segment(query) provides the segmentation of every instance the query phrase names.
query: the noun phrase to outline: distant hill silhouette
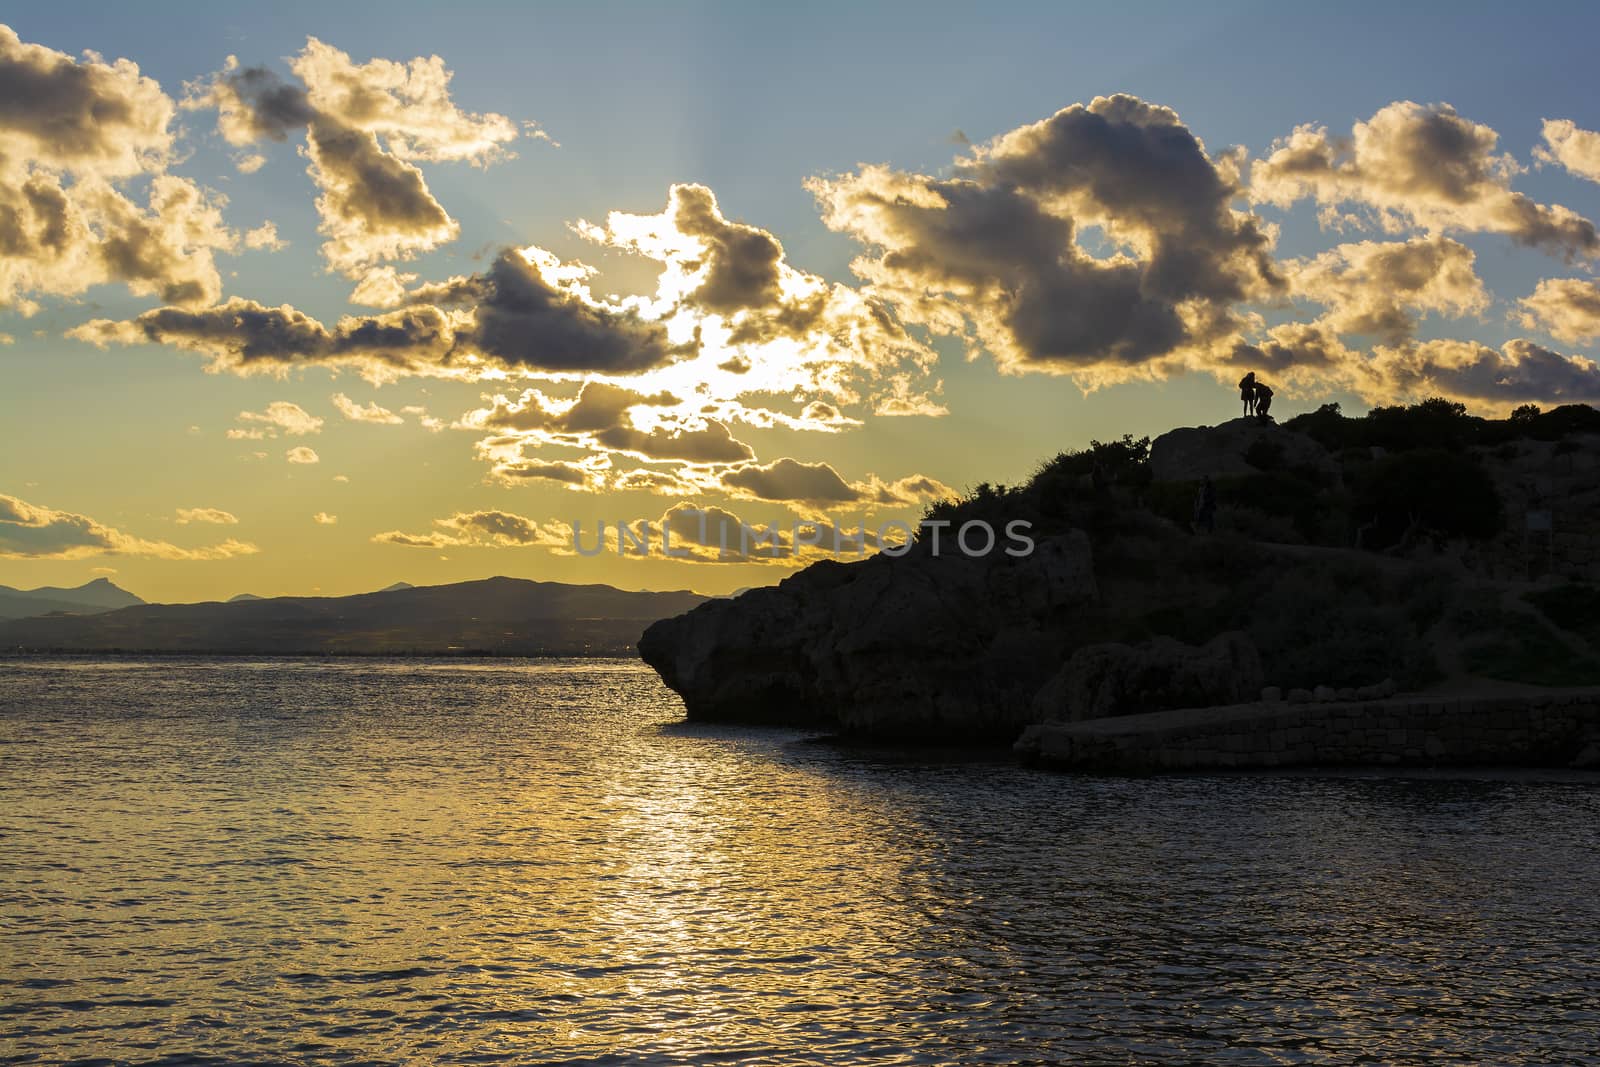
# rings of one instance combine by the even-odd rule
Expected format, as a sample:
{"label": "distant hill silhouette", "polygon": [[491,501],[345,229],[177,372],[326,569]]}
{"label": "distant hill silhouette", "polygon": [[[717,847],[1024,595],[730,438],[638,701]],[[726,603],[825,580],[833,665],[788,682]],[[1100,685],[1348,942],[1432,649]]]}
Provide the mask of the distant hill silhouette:
{"label": "distant hill silhouette", "polygon": [[246,593],[241,593],[227,599],[226,603],[236,603],[261,600],[266,599],[256,594]]}
{"label": "distant hill silhouette", "polygon": [[22,590],[0,585],[0,619],[20,618],[53,613],[87,614],[144,604],[142,599],[116,586],[103,576],[76,588],[42,587],[30,590]]}
{"label": "distant hill silhouette", "polygon": [[142,604],[100,614],[0,620],[0,650],[265,654],[398,654],[597,655],[630,653],[647,624],[688,610],[707,598],[691,592],[629,592],[605,585],[575,585],[498,577],[484,580],[428,587],[410,587],[344,597],[280,597],[180,605]]}
{"label": "distant hill silhouette", "polygon": [[412,589],[416,587],[413,584],[402,581],[398,581],[377,591],[381,593],[393,592]]}

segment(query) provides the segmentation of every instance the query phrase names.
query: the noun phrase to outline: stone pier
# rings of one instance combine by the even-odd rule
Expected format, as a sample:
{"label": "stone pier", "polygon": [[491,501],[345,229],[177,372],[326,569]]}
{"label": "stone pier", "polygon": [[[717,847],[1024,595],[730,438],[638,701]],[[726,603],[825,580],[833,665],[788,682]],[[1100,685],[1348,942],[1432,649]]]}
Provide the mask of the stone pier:
{"label": "stone pier", "polygon": [[1600,768],[1600,688],[1547,690],[1529,695],[1483,697],[1414,695],[1351,703],[1268,703],[1157,712],[1068,723],[1045,723],[1029,727],[1014,745],[1025,762],[1066,770],[1118,774],[1315,766],[1523,766]]}

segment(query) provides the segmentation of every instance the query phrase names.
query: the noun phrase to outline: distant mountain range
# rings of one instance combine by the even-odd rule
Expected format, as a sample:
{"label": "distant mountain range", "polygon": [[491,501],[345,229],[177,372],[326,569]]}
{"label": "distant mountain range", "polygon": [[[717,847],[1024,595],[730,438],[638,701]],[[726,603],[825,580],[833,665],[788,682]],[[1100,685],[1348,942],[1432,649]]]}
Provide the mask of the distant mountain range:
{"label": "distant mountain range", "polygon": [[342,597],[235,597],[232,601],[174,605],[147,604],[101,579],[77,590],[6,591],[12,596],[49,600],[35,594],[121,595],[129,606],[84,608],[81,600],[76,608],[44,608],[75,613],[0,617],[0,651],[29,651],[278,654],[398,654],[597,655],[631,653],[642,631],[653,621],[685,612],[708,598],[691,592],[631,592],[604,585],[575,585],[500,577],[424,588],[398,583],[385,591]]}
{"label": "distant mountain range", "polygon": [[76,588],[42,587],[30,590],[22,590],[0,585],[0,619],[10,619],[54,613],[91,614],[147,603],[140,598],[118,587],[105,578],[98,578]]}

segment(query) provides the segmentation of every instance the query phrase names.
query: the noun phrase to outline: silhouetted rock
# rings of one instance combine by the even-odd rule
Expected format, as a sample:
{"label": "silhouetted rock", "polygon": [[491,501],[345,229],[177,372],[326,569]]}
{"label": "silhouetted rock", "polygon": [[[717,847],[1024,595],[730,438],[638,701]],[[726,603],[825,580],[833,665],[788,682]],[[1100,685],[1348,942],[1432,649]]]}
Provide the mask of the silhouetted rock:
{"label": "silhouetted rock", "polygon": [[1197,648],[1167,637],[1157,637],[1136,645],[1101,643],[1079,647],[1033,700],[1033,721],[1072,721],[1176,708],[1238,703],[1255,698],[1262,688],[1263,671],[1256,645],[1242,632],[1228,632]]}
{"label": "silhouetted rock", "polygon": [[1007,740],[1032,718],[1032,698],[1039,687],[1060,666],[1065,640],[1060,627],[1063,617],[1096,598],[1096,588],[1088,537],[1075,531],[1039,541],[1033,555],[1015,559],[1000,553],[977,559],[948,553],[934,557],[922,543],[900,558],[877,556],[856,563],[820,562],[772,587],[758,588],[732,599],[709,601],[683,616],[654,624],[640,638],[639,652],[683,698],[691,718],[818,722],[868,736],[933,739],[967,736]]}
{"label": "silhouetted rock", "polygon": [[[1600,685],[1600,632],[1592,587],[1572,581],[1600,574],[1600,498],[1595,497],[1600,444],[1589,409],[1564,412],[1545,438],[1522,438],[1516,419],[1459,426],[1460,416],[1429,404],[1352,420],[1331,407],[1280,425],[1254,418],[1173,431],[1150,442],[1129,437],[1052,457],[1022,486],[979,485],[967,498],[930,506],[930,521],[1032,522],[1039,559],[933,557],[921,546],[906,557],[814,565],[779,584],[707,605],[647,629],[638,648],[697,719],[804,721],[916,744],[961,736],[1001,740],[1019,724],[1051,718],[1076,719],[1182,705],[1356,703],[1443,683],[1472,685],[1478,678],[1534,686]],[[1541,561],[1568,584],[1512,595],[1487,579],[1527,568]],[[1217,535],[1191,534],[1196,486],[1209,475],[1217,489]],[[1492,513],[1497,490],[1517,522],[1480,523],[1480,500]],[[1397,515],[1414,529],[1404,538],[1369,537]],[[1542,543],[1517,509],[1555,532]],[[1457,483],[1477,487],[1469,501],[1453,496]],[[1440,420],[1455,436],[1427,429]]]}
{"label": "silhouetted rock", "polygon": [[1155,438],[1150,447],[1150,466],[1155,481],[1198,481],[1205,477],[1220,478],[1252,474],[1271,469],[1304,470],[1336,478],[1339,466],[1325,448],[1309,437],[1271,422],[1252,417],[1235,419],[1218,425],[1174,429]]}

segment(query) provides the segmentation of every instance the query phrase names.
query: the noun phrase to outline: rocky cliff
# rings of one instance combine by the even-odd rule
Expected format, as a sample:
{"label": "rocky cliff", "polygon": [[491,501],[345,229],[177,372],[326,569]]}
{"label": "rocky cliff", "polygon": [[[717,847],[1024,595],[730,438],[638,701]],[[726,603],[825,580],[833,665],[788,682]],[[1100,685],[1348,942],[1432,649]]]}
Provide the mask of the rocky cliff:
{"label": "rocky cliff", "polygon": [[1032,703],[1038,689],[1059,668],[1074,631],[1074,616],[1096,600],[1090,540],[1079,530],[1040,540],[1030,556],[969,558],[957,552],[935,555],[924,542],[899,558],[880,555],[856,563],[820,562],[774,586],[752,590],[732,599],[709,601],[684,615],[653,624],[639,641],[641,655],[682,698],[694,718],[812,722],[881,737],[980,737],[1006,740],[1033,719]]}
{"label": "rocky cliff", "polygon": [[[1586,429],[1526,448],[1457,440],[1454,449],[1390,447],[1361,440],[1330,445],[1304,428],[1238,419],[1217,427],[1176,430],[1152,443],[1127,440],[1058,456],[1018,488],[983,486],[966,499],[931,508],[930,519],[1032,523],[1037,546],[1031,555],[971,557],[921,540],[904,556],[815,564],[778,584],[707,604],[647,629],[639,652],[682,697],[691,718],[808,723],[898,741],[1012,741],[1024,726],[1256,700],[1263,690],[1356,690],[1389,679],[1416,690],[1454,674],[1554,685],[1600,684],[1599,636],[1600,596],[1589,586],[1507,579],[1473,563],[1500,554],[1508,538],[1504,513],[1524,502],[1496,496],[1503,464],[1537,455],[1563,457],[1556,470],[1585,470],[1600,441]],[[1210,476],[1220,497],[1215,534],[1196,532],[1188,522],[1197,478]],[[1320,412],[1318,433],[1378,433],[1362,421]]]}

